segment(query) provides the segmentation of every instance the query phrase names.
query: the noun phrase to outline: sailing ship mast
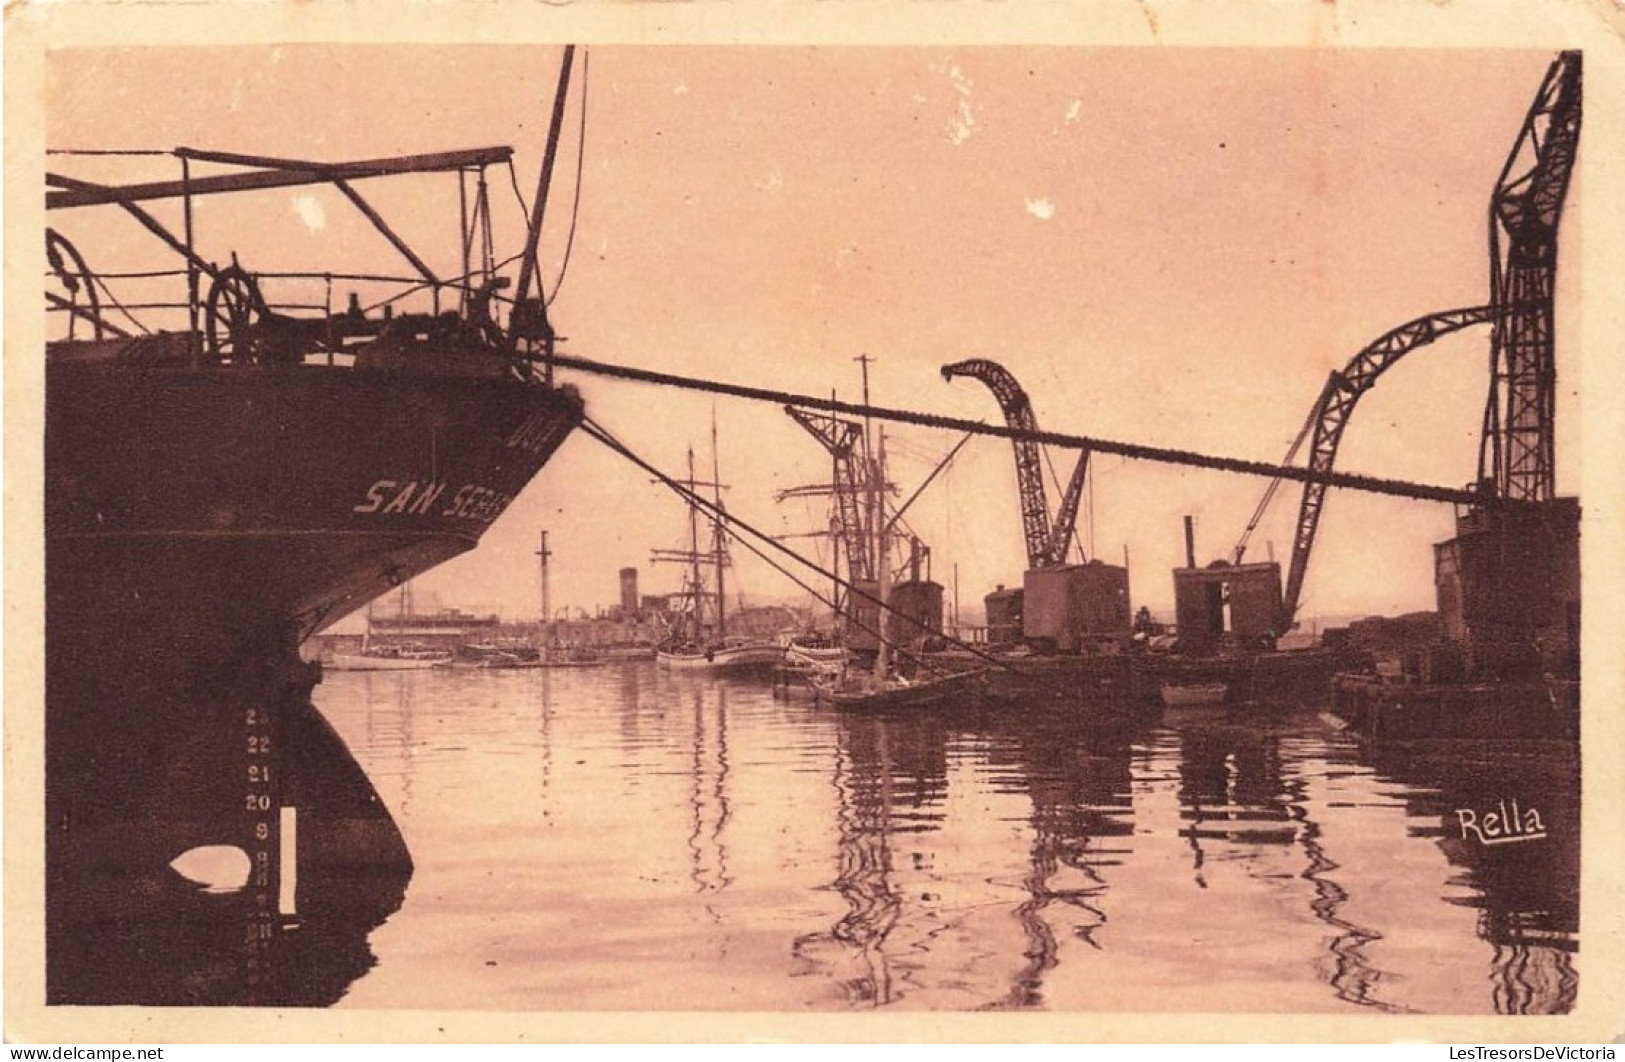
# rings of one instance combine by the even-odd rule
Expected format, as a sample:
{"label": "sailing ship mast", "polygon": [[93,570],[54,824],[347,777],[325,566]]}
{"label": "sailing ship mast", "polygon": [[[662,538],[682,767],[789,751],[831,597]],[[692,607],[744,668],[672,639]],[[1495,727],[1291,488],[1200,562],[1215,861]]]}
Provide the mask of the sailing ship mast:
{"label": "sailing ship mast", "polygon": [[725,537],[718,451],[716,412],[713,405],[711,423],[711,433],[713,464],[713,497],[715,508],[713,523],[713,540],[714,562],[716,568],[717,622],[716,640],[720,643],[726,638],[724,570],[726,566]]}
{"label": "sailing ship mast", "polygon": [[[716,430],[713,422],[713,481],[698,481],[693,446],[687,450],[688,475],[680,484],[688,493],[689,541],[687,550],[655,549],[651,554],[654,562],[680,562],[688,565],[681,597],[689,604],[689,618],[683,635],[696,646],[706,641],[704,617],[705,599],[710,596],[703,573],[703,565],[714,565],[717,571],[716,586],[716,627],[712,641],[719,643],[725,634],[724,571],[728,561],[724,535],[720,481],[716,474],[719,464],[716,454]],[[714,538],[708,551],[701,549],[699,489],[712,488],[716,515],[709,517],[713,525]]]}
{"label": "sailing ship mast", "polygon": [[877,649],[875,671],[876,682],[885,683],[890,669],[890,644],[887,637],[887,608],[890,591],[890,563],[887,546],[888,530],[883,514],[883,485],[885,481],[885,437],[883,428],[880,433],[874,466],[875,475],[870,480],[871,504],[875,517],[871,525],[876,529],[875,550],[877,585],[877,596],[880,606],[877,612]]}
{"label": "sailing ship mast", "polygon": [[[701,554],[699,548],[698,507],[691,502],[689,506],[690,542],[689,558],[691,567],[688,583],[688,595],[690,599],[690,624],[689,639],[699,645],[703,635],[703,614],[704,584],[701,569]],[[695,486],[695,463],[693,450],[691,445],[687,451],[688,474],[688,489],[692,491]]]}

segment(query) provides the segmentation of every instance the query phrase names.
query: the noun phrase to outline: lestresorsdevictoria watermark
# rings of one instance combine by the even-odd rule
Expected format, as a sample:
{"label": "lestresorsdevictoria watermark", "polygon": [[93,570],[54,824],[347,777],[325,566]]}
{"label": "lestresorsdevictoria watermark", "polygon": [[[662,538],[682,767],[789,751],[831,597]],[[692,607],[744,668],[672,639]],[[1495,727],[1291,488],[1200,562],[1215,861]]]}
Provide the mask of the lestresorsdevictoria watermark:
{"label": "lestresorsdevictoria watermark", "polygon": [[1614,1048],[1609,1046],[1588,1047],[1574,1046],[1539,1046],[1508,1048],[1479,1046],[1467,1047],[1450,1046],[1448,1059],[1502,1062],[1584,1062],[1588,1060],[1613,1060],[1616,1056]]}

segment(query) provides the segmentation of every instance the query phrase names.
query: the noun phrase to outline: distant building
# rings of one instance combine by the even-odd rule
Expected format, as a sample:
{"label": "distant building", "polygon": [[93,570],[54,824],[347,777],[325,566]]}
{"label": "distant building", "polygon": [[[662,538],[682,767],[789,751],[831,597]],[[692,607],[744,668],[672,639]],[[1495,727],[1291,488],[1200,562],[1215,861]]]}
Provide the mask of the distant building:
{"label": "distant building", "polygon": [[1008,589],[1001,585],[984,597],[986,619],[987,643],[996,646],[1018,645],[1022,641],[1024,627],[1023,616],[1024,594],[1022,589]]}
{"label": "distant building", "polygon": [[638,570],[634,567],[621,568],[619,573],[620,589],[620,611],[624,617],[632,617],[639,611],[640,601],[638,590]]}
{"label": "distant building", "polygon": [[497,615],[471,615],[456,609],[445,609],[429,615],[372,616],[369,620],[369,634],[374,639],[398,644],[411,643],[437,648],[454,648],[492,636],[501,624]]}

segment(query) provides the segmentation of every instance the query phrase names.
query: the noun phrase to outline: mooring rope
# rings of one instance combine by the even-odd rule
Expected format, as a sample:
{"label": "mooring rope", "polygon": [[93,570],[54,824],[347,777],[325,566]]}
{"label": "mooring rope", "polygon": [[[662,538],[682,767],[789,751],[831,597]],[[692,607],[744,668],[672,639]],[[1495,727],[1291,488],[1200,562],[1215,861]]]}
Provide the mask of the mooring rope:
{"label": "mooring rope", "polygon": [[[781,572],[819,600],[833,607],[833,603],[788,571],[774,562],[738,532],[743,530],[824,578],[843,586],[849,594],[854,594],[927,633],[935,634],[917,619],[897,609],[790,548],[685,486],[642,458],[591,418],[582,421],[583,431],[672,490],[690,504],[703,510],[722,528],[753,553]],[[950,635],[942,634],[943,639],[1002,670],[1013,670],[1003,661],[972,644]],[[923,667],[929,665],[918,656],[888,640],[884,635],[849,617],[850,621]]]}
{"label": "mooring rope", "polygon": [[1008,439],[1028,440],[1069,449],[1086,449],[1132,459],[1323,484],[1341,488],[1413,499],[1459,504],[1514,507],[1532,504],[1520,500],[1481,494],[1474,491],[1343,472],[1317,470],[1044,430],[1031,431],[919,411],[875,406],[661,372],[556,353],[547,358],[553,366],[630,381],[786,405]]}

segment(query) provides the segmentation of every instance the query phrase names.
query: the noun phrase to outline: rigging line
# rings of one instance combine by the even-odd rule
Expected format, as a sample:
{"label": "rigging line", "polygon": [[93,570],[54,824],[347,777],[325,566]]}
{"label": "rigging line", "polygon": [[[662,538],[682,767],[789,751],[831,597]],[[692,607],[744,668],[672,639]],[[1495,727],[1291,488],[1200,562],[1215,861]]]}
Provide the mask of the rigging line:
{"label": "rigging line", "polygon": [[[1056,493],[1058,501],[1065,498],[1065,490],[1054,468],[1053,459],[1048,446],[1042,452],[1045,465],[1050,477],[1050,483]],[[1083,546],[1077,535],[1069,531],[1056,529],[1056,533],[1062,534],[1068,543],[1066,554],[1070,554],[1074,548],[1082,552]],[[1093,556],[1093,534],[1091,525],[1089,537],[1088,555]],[[1087,511],[1092,510],[1092,495],[1087,495],[1083,501]],[[1086,478],[1092,470],[1092,462],[1085,470]],[[1066,558],[1064,553],[1062,560],[1064,564]],[[1048,503],[1046,499],[1045,506],[1047,512]],[[1058,511],[1055,516],[1061,515]],[[1074,515],[1074,526],[1076,520]]]}
{"label": "rigging line", "polygon": [[[583,422],[583,430],[615,452],[637,464],[656,478],[691,506],[706,504],[704,499],[695,493],[680,481],[673,480],[639,459],[598,424],[589,420]],[[732,528],[725,526],[725,522],[743,522],[719,509],[720,518],[715,523],[719,532],[733,538],[753,554],[780,573],[823,605],[835,610],[837,604],[774,560]],[[847,617],[852,624],[878,640],[884,640],[884,635],[853,617]],[[919,663],[918,658],[901,647],[894,647],[900,653]],[[772,542],[758,532],[752,532]],[[807,564],[817,570],[818,566]]]}
{"label": "rigging line", "polygon": [[[692,505],[707,511],[719,527],[728,524],[734,525],[813,571],[820,576],[844,587],[849,595],[854,594],[916,626],[924,625],[834,573],[808,560],[738,517],[726,512],[671,478],[637,455],[591,418],[583,418],[582,429],[599,441],[672,489]],[[1013,671],[1006,663],[970,644],[948,635],[940,635],[946,640],[1002,670]],[[772,562],[755,547],[736,532],[730,532],[744,545],[765,561]],[[884,641],[884,635],[859,624],[862,629]],[[793,580],[823,601],[828,601],[790,575]],[[898,647],[900,651],[919,662],[917,657]]]}
{"label": "rigging line", "polygon": [[522,215],[528,226],[530,214],[529,207],[518,184],[516,168],[511,156],[507,163],[507,168],[510,175],[510,182]]}
{"label": "rigging line", "polygon": [[[589,420],[584,422],[583,430],[615,452],[630,460],[654,476],[690,505],[710,506],[705,499],[690,489],[681,481],[671,479],[638,458],[601,426]],[[735,522],[748,527],[741,521],[718,508],[719,519],[715,523],[720,532],[731,537],[755,555],[823,604],[833,609],[836,603],[810,586],[792,572],[782,566],[726,524]],[[880,634],[853,618],[852,622],[866,632],[879,638]],[[753,530],[752,532],[767,541],[773,541]]]}
{"label": "rigging line", "polygon": [[553,366],[633,381],[825,411],[864,416],[893,422],[968,432],[1011,440],[1029,440],[1070,449],[1087,449],[1120,457],[1267,477],[1282,478],[1411,499],[1520,510],[1536,503],[1459,488],[1451,488],[1366,475],[1280,466],[1267,462],[1043,430],[1031,431],[948,416],[850,402],[660,372],[556,353],[546,358]]}
{"label": "rigging line", "polygon": [[553,294],[544,300],[544,306],[551,307],[562,286],[570,263],[577,227],[584,169],[584,155],[590,64],[590,52],[583,47],[582,58],[580,120],[578,135],[578,155],[570,224],[559,273],[554,286]]}
{"label": "rigging line", "polygon": [[[884,526],[886,532],[899,523],[909,508],[942,471],[948,467],[961,450],[974,436],[967,433],[940,462],[922,482],[904,504],[898,508],[890,519]],[[912,530],[905,521],[902,526],[912,535]]]}
{"label": "rigging line", "polygon": [[[499,262],[494,262],[465,274],[444,280],[441,285],[445,287],[465,286],[473,277],[481,272],[494,273],[510,265],[519,259],[520,255],[516,254]],[[392,295],[363,307],[363,312],[370,312],[386,305],[391,304],[429,289],[432,285],[425,282],[418,282]],[[383,282],[404,282],[393,278],[352,275],[352,279],[368,279]],[[332,274],[336,278],[342,278],[341,274]],[[497,301],[509,301],[498,296]]]}
{"label": "rigging line", "polygon": [[[1050,479],[1050,485],[1055,491],[1058,497],[1064,495],[1064,488],[1054,467],[1052,455],[1047,447],[1043,451],[1043,457]],[[1046,509],[1048,504],[1046,500]]]}
{"label": "rigging line", "polygon": [[[1279,488],[1281,481],[1278,477],[1270,482],[1253,513],[1235,550],[1234,563],[1240,563],[1253,532],[1261,521]],[[1321,412],[1318,402],[1310,412],[1298,434],[1281,463],[1285,466],[1292,463],[1311,431]]]}
{"label": "rigging line", "polygon": [[[461,234],[461,263],[464,268],[464,276],[470,276],[474,271],[472,267],[472,258],[475,235],[478,225],[477,217],[470,217],[468,211],[467,176],[469,171],[465,168],[458,171],[460,205],[463,211],[459,222],[467,228]],[[478,211],[481,205],[480,200],[476,197],[474,209]],[[462,299],[466,305],[467,299],[467,291],[463,290]]]}
{"label": "rigging line", "polygon": [[152,335],[152,332],[123,305],[103,278],[94,275],[91,279],[92,283],[96,283],[109,300],[130,322],[133,326],[146,335]]}

